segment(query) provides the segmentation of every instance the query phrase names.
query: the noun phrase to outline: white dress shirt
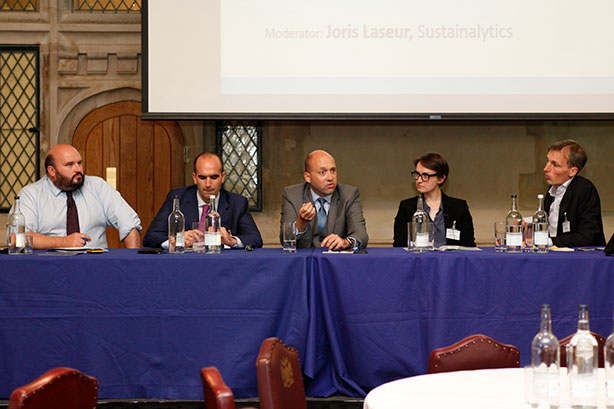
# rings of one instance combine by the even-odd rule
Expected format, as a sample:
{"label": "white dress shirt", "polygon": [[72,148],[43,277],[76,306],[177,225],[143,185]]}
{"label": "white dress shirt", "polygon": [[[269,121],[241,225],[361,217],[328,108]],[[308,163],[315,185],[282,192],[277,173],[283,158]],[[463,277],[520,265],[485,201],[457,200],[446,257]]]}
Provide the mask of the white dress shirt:
{"label": "white dress shirt", "polygon": [[567,188],[573,179],[572,177],[557,188],[556,186],[551,186],[548,192],[554,199],[548,212],[549,233],[550,237],[557,237],[557,231],[559,214],[560,204],[563,197],[565,193]]}

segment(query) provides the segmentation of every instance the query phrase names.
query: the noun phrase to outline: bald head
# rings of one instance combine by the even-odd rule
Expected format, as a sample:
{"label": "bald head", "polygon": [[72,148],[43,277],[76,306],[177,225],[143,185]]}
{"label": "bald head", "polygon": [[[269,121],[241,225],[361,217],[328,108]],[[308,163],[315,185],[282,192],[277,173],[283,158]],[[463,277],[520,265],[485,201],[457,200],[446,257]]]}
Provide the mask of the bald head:
{"label": "bald head", "polygon": [[82,165],[82,158],[79,152],[73,146],[65,144],[58,144],[50,149],[45,159],[45,170],[50,180],[59,188],[66,191],[72,191],[80,188],[84,182],[84,175]]}
{"label": "bald head", "polygon": [[311,189],[318,195],[322,197],[332,194],[335,190],[337,185],[337,172],[335,160],[330,154],[322,150],[315,150],[306,157],[304,177],[305,181],[311,185]]}
{"label": "bald head", "polygon": [[332,161],[334,164],[334,158],[327,152],[323,150],[315,150],[308,154],[305,160],[305,172],[309,172],[316,167],[317,163],[324,159]]}

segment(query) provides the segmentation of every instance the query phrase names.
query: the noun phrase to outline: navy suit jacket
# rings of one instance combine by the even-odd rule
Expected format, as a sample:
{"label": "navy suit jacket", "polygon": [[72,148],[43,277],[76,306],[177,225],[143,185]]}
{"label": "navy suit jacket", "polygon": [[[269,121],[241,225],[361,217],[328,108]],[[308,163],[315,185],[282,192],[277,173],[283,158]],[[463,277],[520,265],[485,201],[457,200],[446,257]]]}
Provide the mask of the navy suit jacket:
{"label": "navy suit jacket", "polygon": [[[262,247],[263,243],[260,233],[250,213],[247,199],[241,195],[221,189],[217,212],[221,215],[221,225],[231,231],[232,235],[240,238],[244,246],[250,245],[255,248]],[[179,196],[180,210],[184,214],[186,230],[190,230],[193,222],[199,222],[197,191],[196,184],[172,190],[169,192],[163,204],[148,229],[143,241],[144,246],[151,247],[160,247],[162,243],[168,239],[168,216],[172,212],[173,200],[175,196]]]}
{"label": "navy suit jacket", "polygon": [[[600,200],[597,190],[593,184],[587,179],[581,176],[577,175],[569,184],[561,200],[559,212],[557,231],[557,236],[552,238],[553,244],[560,247],[597,246],[605,245],[605,239],[601,215]],[[547,191],[544,203],[545,210],[548,214],[554,199]],[[562,227],[565,217],[565,212],[570,225],[570,232],[563,233]]]}

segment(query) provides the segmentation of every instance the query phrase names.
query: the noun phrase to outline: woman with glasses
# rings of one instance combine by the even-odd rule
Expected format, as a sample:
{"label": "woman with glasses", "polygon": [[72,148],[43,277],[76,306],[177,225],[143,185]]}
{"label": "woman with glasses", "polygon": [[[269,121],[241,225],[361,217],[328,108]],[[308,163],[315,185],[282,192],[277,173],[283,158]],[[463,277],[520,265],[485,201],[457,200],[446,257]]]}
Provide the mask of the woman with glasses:
{"label": "woman with glasses", "polygon": [[[447,179],[449,172],[449,167],[445,158],[437,153],[428,153],[414,160],[415,170],[411,172],[417,191],[424,197],[424,209],[435,226],[434,233],[434,246],[439,247],[443,245],[457,245],[469,247],[475,247],[474,231],[472,219],[468,206],[465,200],[450,197],[443,193],[441,188]],[[412,221],[412,217],[417,208],[417,196],[401,201],[394,223],[394,247],[408,247],[408,223]]]}

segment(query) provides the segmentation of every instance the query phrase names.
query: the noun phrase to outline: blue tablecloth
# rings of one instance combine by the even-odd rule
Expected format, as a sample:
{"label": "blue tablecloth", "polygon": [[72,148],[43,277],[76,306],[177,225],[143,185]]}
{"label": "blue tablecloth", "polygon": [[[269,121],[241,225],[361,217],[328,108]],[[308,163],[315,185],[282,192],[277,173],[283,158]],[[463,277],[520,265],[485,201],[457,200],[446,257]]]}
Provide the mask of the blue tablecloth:
{"label": "blue tablecloth", "polygon": [[415,255],[398,248],[372,248],[368,254],[328,254],[318,250],[301,250],[295,255],[283,254],[280,249],[260,249],[252,252],[226,251],[218,257],[199,254],[171,255],[137,255],[135,250],[112,250],[108,253],[73,256],[0,256],[0,397],[8,397],[13,388],[29,382],[53,366],[72,366],[98,378],[101,398],[144,398],[203,399],[198,371],[201,367],[216,365],[237,397],[257,396],[255,361],[262,339],[276,335],[299,349],[310,396],[338,394],[362,396],[373,387],[398,378],[425,373],[430,350],[453,343],[470,334],[483,333],[520,348],[522,364],[530,361],[530,341],[538,329],[540,304],[551,303],[554,333],[561,338],[575,331],[578,304],[588,303],[592,330],[607,336],[612,330],[612,306],[614,302],[614,258],[605,257],[602,251],[546,254],[496,254],[490,248],[480,252],[444,252]]}
{"label": "blue tablecloth", "polygon": [[135,250],[113,250],[105,254],[86,254],[75,256],[0,256],[0,396],[8,397],[13,388],[31,381],[54,366],[72,366],[99,379],[101,398],[150,398],[203,399],[199,375],[200,367],[216,365],[237,396],[257,396],[255,362],[262,339],[276,335],[304,352],[308,320],[308,264],[310,251],[301,251],[295,256],[288,257],[273,249],[248,252],[227,250],[220,256],[197,254],[171,255],[138,255]]}
{"label": "blue tablecloth", "polygon": [[541,254],[502,254],[488,247],[481,252],[435,252],[424,254],[411,254],[400,248],[375,248],[363,255],[326,254],[320,251],[314,252],[310,301],[311,313],[315,314],[319,336],[320,354],[326,353],[330,360],[313,359],[313,354],[306,354],[305,371],[326,375],[314,390],[319,394],[339,393],[358,396],[383,383],[408,376],[426,373],[429,354],[432,349],[452,344],[473,333],[484,333],[502,342],[513,344],[520,348],[522,364],[530,363],[530,343],[539,328],[540,305],[546,302],[552,306],[552,330],[560,339],[576,331],[578,304],[589,304],[591,330],[606,336],[612,332],[612,307],[614,303],[614,258],[605,256],[603,251]]}

